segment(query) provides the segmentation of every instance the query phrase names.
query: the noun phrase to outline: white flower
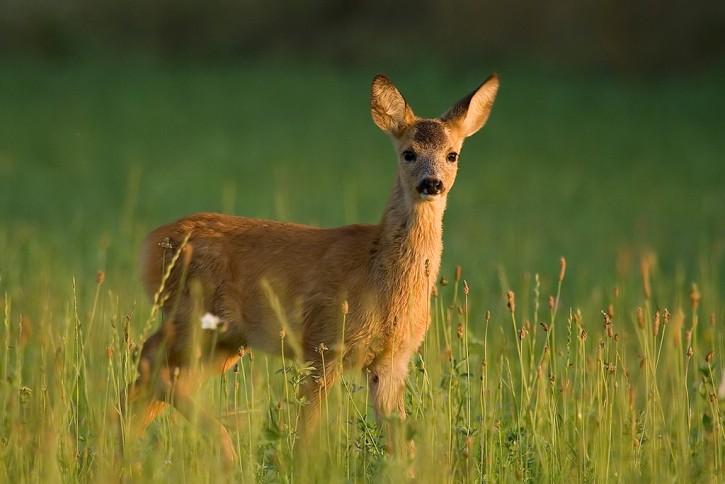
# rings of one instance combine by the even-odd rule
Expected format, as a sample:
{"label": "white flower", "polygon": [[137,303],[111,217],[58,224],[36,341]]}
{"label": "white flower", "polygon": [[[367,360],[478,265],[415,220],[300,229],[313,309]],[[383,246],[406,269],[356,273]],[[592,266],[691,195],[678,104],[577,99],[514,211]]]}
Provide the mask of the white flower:
{"label": "white flower", "polygon": [[220,325],[221,321],[219,317],[211,313],[207,312],[201,318],[201,325],[202,329],[216,330],[217,326]]}

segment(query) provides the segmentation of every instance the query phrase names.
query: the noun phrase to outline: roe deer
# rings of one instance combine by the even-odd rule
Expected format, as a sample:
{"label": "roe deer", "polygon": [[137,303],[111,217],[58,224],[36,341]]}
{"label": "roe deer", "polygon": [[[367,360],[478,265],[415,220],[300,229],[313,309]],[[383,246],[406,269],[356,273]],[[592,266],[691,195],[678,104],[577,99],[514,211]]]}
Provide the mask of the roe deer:
{"label": "roe deer", "polygon": [[[165,318],[161,328],[144,342],[139,362],[139,377],[121,397],[122,416],[127,402],[139,402],[144,410],[131,418],[140,432],[168,402],[185,416],[196,415],[201,425],[218,439],[227,462],[235,460],[234,445],[224,426],[191,398],[205,377],[226,371],[237,362],[241,346],[276,352],[285,344],[285,351],[313,364],[317,374],[303,383],[300,392],[309,403],[303,407],[298,432],[303,440],[319,418],[320,404],[342,368],[365,369],[371,396],[378,418],[396,414],[405,418],[404,393],[409,361],[424,339],[429,323],[428,308],[431,290],[438,276],[442,250],[442,221],[448,193],[456,177],[458,156],[464,139],[478,131],[487,120],[498,89],[498,79],[495,74],[438,119],[418,119],[394,85],[382,74],[373,79],[371,94],[371,114],[376,125],[391,137],[398,161],[395,179],[381,222],[324,229],[295,224],[207,213],[196,214],[156,229],[147,236],[141,246],[142,277],[148,294],[160,302]],[[224,331],[201,330],[200,315],[209,312],[224,322]],[[163,274],[177,251],[183,252],[165,280]],[[318,349],[322,344],[329,348],[324,367]],[[347,315],[343,335],[343,304]],[[200,345],[193,346],[199,334]]]}

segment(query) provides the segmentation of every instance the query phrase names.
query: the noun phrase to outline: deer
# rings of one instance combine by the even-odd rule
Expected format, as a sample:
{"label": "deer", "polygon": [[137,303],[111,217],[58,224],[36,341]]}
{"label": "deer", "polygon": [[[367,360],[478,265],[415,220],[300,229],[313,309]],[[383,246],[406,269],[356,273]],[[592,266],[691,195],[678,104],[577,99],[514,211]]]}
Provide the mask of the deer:
{"label": "deer", "polygon": [[[143,342],[138,362],[138,376],[121,395],[120,414],[133,421],[125,423],[139,435],[169,404],[188,419],[193,419],[219,442],[223,461],[232,462],[236,459],[236,449],[226,427],[214,416],[195,402],[193,395],[207,378],[226,372],[238,362],[241,347],[292,355],[314,367],[314,376],[301,383],[300,398],[304,401],[297,426],[297,442],[305,441],[319,422],[321,405],[342,370],[364,370],[377,419],[384,422],[395,416],[405,420],[405,384],[411,359],[422,344],[430,323],[428,309],[441,264],[443,217],[449,193],[455,181],[463,140],[480,130],[487,121],[498,90],[499,80],[495,73],[438,118],[418,118],[393,83],[384,75],[377,75],[372,82],[370,104],[373,121],[392,140],[398,166],[382,218],[379,224],[359,224],[329,228],[203,212],[154,229],[140,244],[141,277],[147,294],[159,305],[163,316],[160,328]],[[223,330],[201,329],[200,316],[211,315],[223,324]],[[131,404],[140,406],[140,412],[128,413]],[[324,365],[320,348],[327,348]]]}

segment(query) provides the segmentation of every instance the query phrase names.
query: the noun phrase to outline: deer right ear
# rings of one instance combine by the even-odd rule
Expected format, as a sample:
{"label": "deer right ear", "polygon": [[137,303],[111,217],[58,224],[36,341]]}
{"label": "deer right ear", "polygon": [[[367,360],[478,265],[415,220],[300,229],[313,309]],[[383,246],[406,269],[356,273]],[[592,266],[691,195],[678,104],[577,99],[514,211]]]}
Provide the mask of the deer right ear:
{"label": "deer right ear", "polygon": [[375,123],[380,129],[389,134],[397,137],[415,120],[415,116],[403,97],[388,78],[383,75],[377,75],[373,81],[371,89],[371,111],[372,117]]}

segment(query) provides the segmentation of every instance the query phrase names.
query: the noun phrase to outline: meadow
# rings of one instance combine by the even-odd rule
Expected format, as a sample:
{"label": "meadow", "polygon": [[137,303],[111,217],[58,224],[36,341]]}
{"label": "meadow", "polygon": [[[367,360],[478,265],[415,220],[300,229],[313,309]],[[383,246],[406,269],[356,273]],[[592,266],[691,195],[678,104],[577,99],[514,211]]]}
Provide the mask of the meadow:
{"label": "meadow", "polygon": [[[382,66],[419,115],[436,116],[497,70],[502,88],[486,128],[466,142],[444,222],[444,254],[440,281],[430,306],[431,330],[411,365],[406,400],[409,419],[398,423],[416,443],[415,455],[388,455],[369,401],[363,375],[346,374],[325,405],[315,459],[302,472],[293,466],[292,449],[300,403],[293,395],[307,372],[305,365],[247,350],[237,369],[205,385],[197,400],[223,420],[235,441],[240,458],[229,477],[249,482],[328,482],[399,481],[412,469],[420,482],[580,481],[686,480],[722,482],[725,463],[722,390],[725,311],[725,117],[724,70],[641,79],[490,63],[462,72],[430,67]],[[133,480],[212,482],[224,477],[219,448],[195,423],[167,410],[120,460],[112,418],[121,388],[134,378],[134,358],[158,320],[138,281],[137,247],[144,234],[160,224],[194,212],[213,211],[326,226],[379,220],[394,176],[395,158],[389,142],[369,118],[369,83],[378,70],[311,63],[259,61],[219,64],[92,59],[63,61],[13,60],[0,64],[0,186],[0,482],[92,482],[116,479],[120,469]]]}

